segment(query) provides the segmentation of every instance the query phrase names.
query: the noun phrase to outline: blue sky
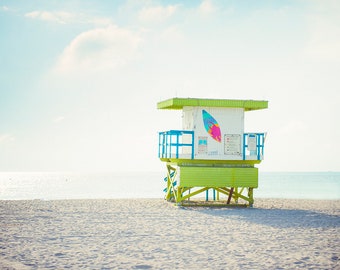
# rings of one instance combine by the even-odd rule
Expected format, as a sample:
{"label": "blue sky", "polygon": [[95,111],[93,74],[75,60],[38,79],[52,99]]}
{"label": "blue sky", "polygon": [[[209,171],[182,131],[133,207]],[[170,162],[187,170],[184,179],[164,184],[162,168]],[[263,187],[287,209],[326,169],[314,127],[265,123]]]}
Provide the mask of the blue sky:
{"label": "blue sky", "polygon": [[264,171],[339,171],[340,164],[338,160],[340,129],[338,125],[340,98],[340,17],[340,1],[97,1],[0,1],[0,171],[70,171],[163,170],[164,164],[157,159],[157,131],[181,128],[181,114],[175,111],[157,111],[156,106],[158,101],[174,97],[249,99],[269,100],[269,109],[246,114],[245,131],[268,132],[265,149],[265,159],[259,167]]}

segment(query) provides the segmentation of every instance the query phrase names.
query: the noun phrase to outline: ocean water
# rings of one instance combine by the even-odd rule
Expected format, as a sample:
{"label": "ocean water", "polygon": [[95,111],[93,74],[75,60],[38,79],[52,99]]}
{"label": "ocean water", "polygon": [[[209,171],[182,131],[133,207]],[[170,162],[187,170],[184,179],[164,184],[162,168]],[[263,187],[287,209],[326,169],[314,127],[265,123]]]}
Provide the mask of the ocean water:
{"label": "ocean water", "polygon": [[[163,190],[165,186],[163,179],[165,176],[165,172],[126,172],[104,173],[57,173],[35,172],[0,172],[0,200],[25,200],[40,199],[44,200],[65,199],[100,199],[123,198],[164,198]],[[323,199],[340,199],[340,172],[260,172],[259,177],[259,188],[254,190],[254,198],[280,198]]]}

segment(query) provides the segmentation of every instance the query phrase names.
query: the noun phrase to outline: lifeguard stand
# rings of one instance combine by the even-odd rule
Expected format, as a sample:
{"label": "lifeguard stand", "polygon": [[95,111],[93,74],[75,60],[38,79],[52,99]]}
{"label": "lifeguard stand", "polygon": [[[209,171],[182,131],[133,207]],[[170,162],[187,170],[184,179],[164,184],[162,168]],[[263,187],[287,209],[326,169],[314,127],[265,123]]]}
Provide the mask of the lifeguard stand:
{"label": "lifeguard stand", "polygon": [[[164,190],[166,200],[174,202],[178,205],[205,205],[209,204],[220,205],[237,205],[252,206],[254,201],[253,196],[253,189],[258,187],[258,169],[254,166],[262,161],[264,152],[265,133],[244,133],[244,112],[268,108],[268,101],[250,100],[212,99],[182,98],[173,98],[157,103],[157,109],[165,109],[182,110],[182,130],[172,130],[159,132],[159,148],[158,155],[161,161],[166,163],[167,175],[164,179],[166,186]],[[209,196],[209,191],[212,191],[212,196]],[[193,196],[199,199],[194,201]]]}

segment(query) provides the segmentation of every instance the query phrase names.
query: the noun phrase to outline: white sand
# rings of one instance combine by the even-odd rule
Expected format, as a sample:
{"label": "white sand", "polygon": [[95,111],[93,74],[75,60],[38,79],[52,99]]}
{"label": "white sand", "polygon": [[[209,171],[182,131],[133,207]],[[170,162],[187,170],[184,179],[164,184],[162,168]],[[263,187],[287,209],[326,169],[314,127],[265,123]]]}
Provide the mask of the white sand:
{"label": "white sand", "polygon": [[62,269],[66,268],[77,269],[81,268],[90,269],[300,269],[340,269],[340,201],[285,200],[255,199],[254,208],[179,208],[160,199],[130,199],[124,200],[5,201],[0,201],[0,269]]}

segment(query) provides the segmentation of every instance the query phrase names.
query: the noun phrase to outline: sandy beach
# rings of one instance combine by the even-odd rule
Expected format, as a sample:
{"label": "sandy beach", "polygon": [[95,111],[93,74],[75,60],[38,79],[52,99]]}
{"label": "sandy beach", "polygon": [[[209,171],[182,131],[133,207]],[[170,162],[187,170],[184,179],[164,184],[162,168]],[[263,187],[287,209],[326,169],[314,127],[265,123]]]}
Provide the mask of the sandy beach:
{"label": "sandy beach", "polygon": [[219,208],[197,207],[177,207],[160,199],[119,199],[112,200],[0,201],[0,269],[7,269],[139,269],[340,269],[340,200],[295,200],[273,199],[255,199],[254,208]]}

